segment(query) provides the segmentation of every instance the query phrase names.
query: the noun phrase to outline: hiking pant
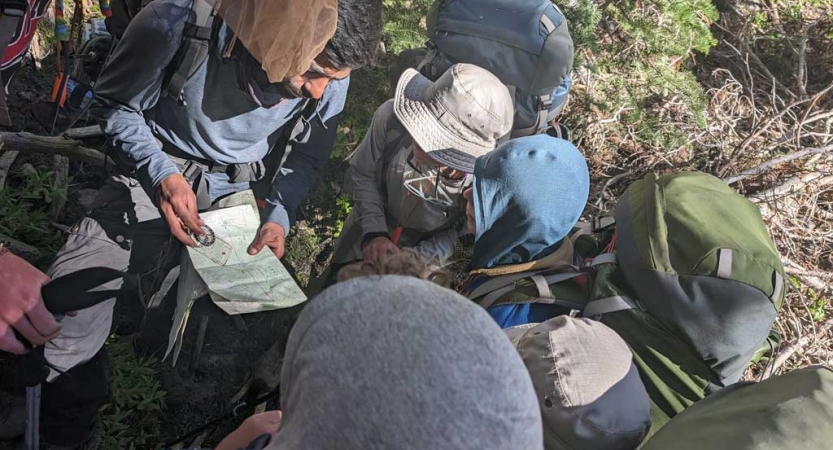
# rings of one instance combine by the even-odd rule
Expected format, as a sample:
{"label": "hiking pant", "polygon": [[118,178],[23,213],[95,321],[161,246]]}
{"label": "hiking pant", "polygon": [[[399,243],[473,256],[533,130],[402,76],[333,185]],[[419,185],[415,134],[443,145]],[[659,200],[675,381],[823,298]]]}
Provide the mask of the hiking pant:
{"label": "hiking pant", "polygon": [[105,283],[95,290],[121,290],[118,296],[78,312],[77,317],[63,317],[61,334],[45,346],[45,356],[48,362],[65,372],[63,376],[53,369],[43,387],[41,428],[44,442],[55,445],[75,446],[84,442],[94,432],[98,409],[107,397],[105,341],[111,332],[115,301],[138,301],[143,280],[152,282],[156,287],[172,267],[178,264],[182,246],[170,233],[166,222],[136,179],[123,176],[113,176],[106,181],[88,215],[71,229],[67,242],[59,252],[48,274],[52,278],[72,276],[80,270],[98,267],[116,269],[139,279],[133,288],[125,290],[122,278]]}

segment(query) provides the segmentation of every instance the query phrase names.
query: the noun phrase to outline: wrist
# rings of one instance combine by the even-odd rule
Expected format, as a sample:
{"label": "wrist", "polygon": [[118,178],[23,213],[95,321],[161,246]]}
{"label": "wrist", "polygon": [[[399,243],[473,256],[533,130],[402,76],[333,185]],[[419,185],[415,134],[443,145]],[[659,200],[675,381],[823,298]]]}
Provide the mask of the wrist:
{"label": "wrist", "polygon": [[371,232],[365,234],[362,238],[362,247],[364,246],[373,240],[382,237],[390,240],[390,234],[386,232]]}

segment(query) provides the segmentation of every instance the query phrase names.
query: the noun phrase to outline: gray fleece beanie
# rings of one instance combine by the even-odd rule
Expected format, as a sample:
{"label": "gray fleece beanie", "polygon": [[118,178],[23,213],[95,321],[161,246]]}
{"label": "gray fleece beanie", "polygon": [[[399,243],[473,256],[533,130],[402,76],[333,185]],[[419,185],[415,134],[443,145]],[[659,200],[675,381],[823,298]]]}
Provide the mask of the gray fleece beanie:
{"label": "gray fleece beanie", "polygon": [[403,276],[377,276],[354,279],[334,285],[309,302],[289,336],[282,373],[281,396],[284,415],[280,430],[267,448],[286,450],[411,450],[447,449],[456,450],[540,450],[544,447],[540,412],[530,377],[520,357],[504,334],[485,311],[456,293],[425,281]]}

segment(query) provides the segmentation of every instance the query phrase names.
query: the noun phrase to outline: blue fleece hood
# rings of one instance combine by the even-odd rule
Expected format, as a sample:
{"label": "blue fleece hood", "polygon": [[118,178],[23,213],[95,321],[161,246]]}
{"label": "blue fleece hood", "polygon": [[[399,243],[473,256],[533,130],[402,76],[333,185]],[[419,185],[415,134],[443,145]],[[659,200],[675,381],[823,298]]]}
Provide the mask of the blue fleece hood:
{"label": "blue fleece hood", "polygon": [[561,241],[577,222],[587,201],[589,190],[589,172],[583,155],[570,142],[545,135],[537,135],[508,141],[489,154],[477,159],[474,171],[473,198],[476,226],[476,237],[472,264],[475,269],[529,262],[545,257],[558,249]]}

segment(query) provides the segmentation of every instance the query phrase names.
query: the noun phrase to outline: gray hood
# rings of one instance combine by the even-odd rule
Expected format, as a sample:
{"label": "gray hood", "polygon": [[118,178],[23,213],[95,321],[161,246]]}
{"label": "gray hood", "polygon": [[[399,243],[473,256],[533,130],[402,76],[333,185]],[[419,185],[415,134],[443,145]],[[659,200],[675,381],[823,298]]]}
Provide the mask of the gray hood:
{"label": "gray hood", "polygon": [[284,415],[281,428],[269,448],[285,450],[332,450],[404,449],[539,450],[543,448],[541,419],[535,393],[527,370],[511,343],[485,311],[456,293],[421,280],[398,276],[357,278],[337,284],[310,301],[289,336],[281,379],[281,396]]}

